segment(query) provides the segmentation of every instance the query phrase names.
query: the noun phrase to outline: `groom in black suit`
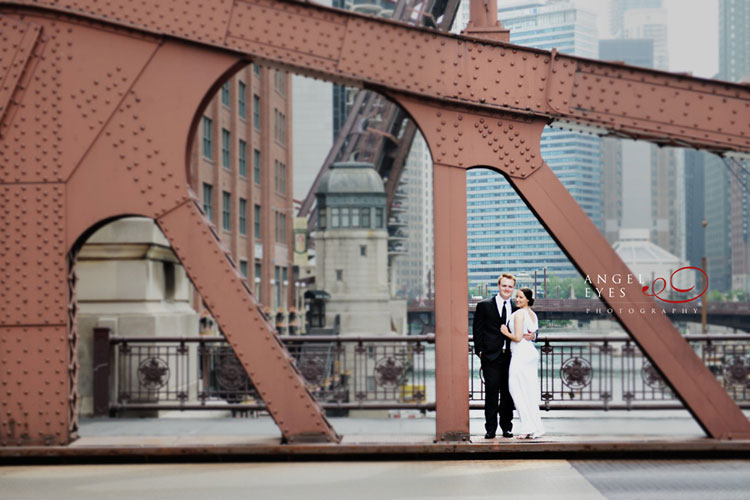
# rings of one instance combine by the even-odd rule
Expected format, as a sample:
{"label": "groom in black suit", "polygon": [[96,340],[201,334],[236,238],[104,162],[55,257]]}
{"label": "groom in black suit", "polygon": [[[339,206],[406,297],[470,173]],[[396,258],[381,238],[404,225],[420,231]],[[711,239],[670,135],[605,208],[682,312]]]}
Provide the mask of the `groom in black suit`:
{"label": "groom in black suit", "polygon": [[[504,437],[512,437],[512,423],[514,404],[508,388],[508,376],[511,357],[510,346],[511,340],[499,331],[502,324],[508,325],[511,315],[517,308],[512,297],[516,282],[515,276],[503,273],[498,280],[499,292],[497,296],[480,302],[476,307],[473,323],[474,353],[481,358],[481,367],[485,385],[485,418],[486,438],[495,438],[498,422],[498,394],[500,402],[500,426]],[[533,339],[532,333],[529,339]]]}

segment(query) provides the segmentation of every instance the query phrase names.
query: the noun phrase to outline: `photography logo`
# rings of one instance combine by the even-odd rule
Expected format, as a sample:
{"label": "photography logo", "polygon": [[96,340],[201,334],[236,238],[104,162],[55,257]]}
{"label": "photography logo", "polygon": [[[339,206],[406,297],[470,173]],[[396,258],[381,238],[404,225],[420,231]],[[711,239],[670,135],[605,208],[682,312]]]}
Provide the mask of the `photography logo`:
{"label": "photography logo", "polygon": [[[666,290],[667,286],[665,278],[660,277],[653,280],[651,285],[643,286],[642,291],[644,295],[653,297],[664,302],[675,304],[690,302],[703,296],[708,289],[708,277],[704,270],[700,268],[690,266],[686,266],[676,270],[670,276],[669,283],[671,290],[680,293],[690,293],[696,288],[695,285],[685,289],[678,288],[674,283],[674,279],[675,275],[682,271],[691,269],[698,271],[702,274],[704,287],[700,293],[694,296],[691,296],[683,300],[671,300],[660,295]],[[655,288],[658,283],[661,287],[657,291]]]}

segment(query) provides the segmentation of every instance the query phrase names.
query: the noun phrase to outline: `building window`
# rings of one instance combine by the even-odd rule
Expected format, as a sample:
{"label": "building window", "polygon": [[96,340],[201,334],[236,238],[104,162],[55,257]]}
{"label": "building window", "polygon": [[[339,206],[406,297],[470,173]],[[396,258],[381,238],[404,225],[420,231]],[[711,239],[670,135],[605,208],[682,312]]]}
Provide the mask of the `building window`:
{"label": "building window", "polygon": [[358,208],[352,208],[352,214],[351,223],[352,227],[356,227],[354,228],[360,227],[360,209]]}
{"label": "building window", "polygon": [[246,119],[246,84],[240,80],[238,83],[238,113],[241,118]]}
{"label": "building window", "polygon": [[275,191],[280,194],[286,195],[286,165],[274,159],[274,181]]}
{"label": "building window", "polygon": [[212,159],[212,148],[213,146],[212,141],[213,140],[212,133],[212,120],[207,117],[203,117],[203,156],[209,159]]}
{"label": "building window", "polygon": [[253,71],[253,72],[256,76],[260,76],[260,67],[256,63],[252,63]]}
{"label": "building window", "polygon": [[286,118],[284,114],[279,111],[275,107],[274,112],[274,139],[282,145],[286,145]]}
{"label": "building window", "polygon": [[283,113],[279,113],[280,129],[279,131],[280,135],[280,143],[285,146],[286,146],[287,140],[286,142],[287,136],[286,117]]}
{"label": "building window", "polygon": [[279,190],[279,167],[278,169],[279,162],[276,160],[274,160],[274,188],[277,193]]}
{"label": "building window", "polygon": [[224,230],[229,231],[231,230],[231,196],[229,192],[223,191],[222,194],[222,226]]}
{"label": "building window", "polygon": [[341,208],[341,227],[345,228],[350,227],[350,209],[347,207],[343,208]]}
{"label": "building window", "polygon": [[280,267],[275,265],[275,274],[274,272],[275,280],[275,293],[276,300],[275,304],[277,308],[280,304],[281,292],[280,273]]}
{"label": "building window", "polygon": [[246,141],[240,139],[239,142],[238,152],[239,164],[239,175],[243,177],[247,177],[246,155],[247,145]]}
{"label": "building window", "polygon": [[254,236],[257,240],[261,238],[261,206],[256,204],[254,207]]}
{"label": "building window", "polygon": [[323,230],[325,230],[327,226],[326,215],[327,215],[326,210],[325,208],[319,208],[318,211],[318,227]]}
{"label": "building window", "polygon": [[212,203],[212,185],[205,183],[203,185],[203,210],[208,218],[209,220],[213,220]]}
{"label": "building window", "polygon": [[313,300],[310,304],[310,309],[306,314],[306,318],[310,327],[314,328],[317,327],[321,328],[325,327],[325,302],[322,300]]}
{"label": "building window", "polygon": [[222,167],[229,169],[231,168],[230,159],[230,146],[231,134],[229,130],[222,128]]}
{"label": "building window", "polygon": [[239,233],[242,235],[246,235],[246,217],[247,201],[241,197],[239,200]]}
{"label": "building window", "polygon": [[337,281],[343,281],[343,270],[341,269],[337,269],[336,272],[336,277]]}
{"label": "building window", "polygon": [[365,245],[360,245],[360,255],[363,256],[367,256],[367,246]]}
{"label": "building window", "polygon": [[253,124],[256,129],[260,130],[261,124],[260,98],[257,94],[253,94]]}
{"label": "building window", "polygon": [[240,271],[243,277],[247,279],[248,266],[248,262],[245,260],[240,260],[239,264],[240,266]]}
{"label": "building window", "polygon": [[287,300],[288,296],[287,292],[288,280],[288,267],[282,267],[282,284],[283,288],[282,299],[282,303],[283,307],[287,308],[288,306]]}
{"label": "building window", "polygon": [[286,244],[286,214],[277,211],[275,214],[275,230],[276,242],[283,244]]}
{"label": "building window", "polygon": [[227,81],[221,88],[221,100],[222,104],[228,107],[230,106],[230,81]]}
{"label": "building window", "polygon": [[274,108],[274,140],[279,141],[279,114],[278,109]]}
{"label": "building window", "polygon": [[253,156],[254,180],[255,184],[261,184],[261,155],[260,150],[254,149]]}
{"label": "building window", "polygon": [[369,228],[370,226],[370,209],[371,208],[367,207],[361,209],[361,227],[365,228]]}
{"label": "building window", "polygon": [[381,208],[376,208],[375,211],[375,228],[382,228],[383,226],[383,209]]}
{"label": "building window", "polygon": [[260,300],[261,281],[262,271],[261,262],[256,262],[254,267],[255,269],[254,279],[255,281],[255,294],[257,299]]}
{"label": "building window", "polygon": [[286,96],[286,77],[288,73],[276,70],[274,73],[274,86],[276,91],[282,96]]}
{"label": "building window", "polygon": [[332,228],[336,228],[340,227],[340,209],[338,208],[332,208],[331,211],[331,226]]}

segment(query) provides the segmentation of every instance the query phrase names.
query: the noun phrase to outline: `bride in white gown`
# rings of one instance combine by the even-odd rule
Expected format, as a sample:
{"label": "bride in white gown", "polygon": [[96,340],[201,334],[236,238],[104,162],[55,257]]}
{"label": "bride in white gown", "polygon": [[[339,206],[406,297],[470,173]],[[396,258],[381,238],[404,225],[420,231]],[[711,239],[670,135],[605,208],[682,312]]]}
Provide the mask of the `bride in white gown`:
{"label": "bride in white gown", "polygon": [[525,332],[536,333],[538,329],[538,318],[530,307],[534,302],[532,289],[522,288],[516,292],[516,304],[519,309],[512,314],[509,322],[510,330],[503,324],[500,331],[512,340],[511,349],[512,353],[509,372],[509,389],[520,418],[520,424],[516,431],[517,437],[531,439],[540,437],[545,433],[541,418],[539,407],[541,395],[538,373],[539,354],[533,343],[523,338]]}

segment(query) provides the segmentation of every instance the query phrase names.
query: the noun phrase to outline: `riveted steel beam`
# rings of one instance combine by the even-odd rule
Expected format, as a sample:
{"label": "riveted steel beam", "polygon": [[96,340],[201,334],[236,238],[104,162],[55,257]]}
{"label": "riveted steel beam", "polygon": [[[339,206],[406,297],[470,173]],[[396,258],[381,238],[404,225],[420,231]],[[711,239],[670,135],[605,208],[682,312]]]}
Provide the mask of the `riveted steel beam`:
{"label": "riveted steel beam", "polygon": [[308,442],[312,441],[337,442],[341,439],[329,424],[320,405],[307,389],[303,378],[269,320],[262,314],[260,304],[256,301],[217,235],[208,225],[205,216],[193,201],[184,204],[158,218],[157,222],[183,264],[188,275],[234,350],[287,442]]}
{"label": "riveted steel beam", "polygon": [[750,152],[750,90],[747,86],[587,59],[478,38],[456,36],[392,21],[293,0],[219,0],[175,8],[178,2],[122,4],[115,2],[104,5],[94,0],[82,0],[61,6],[57,0],[17,0],[9,3],[77,14],[152,33],[172,36],[245,54],[247,57],[303,74],[376,90],[406,92],[427,99],[448,100],[489,109],[525,114],[599,134],[632,137],[654,142],[688,146],[720,152],[733,151]]}
{"label": "riveted steel beam", "polygon": [[[1,339],[15,338],[8,328],[36,326],[23,314],[37,314],[51,326],[67,325],[65,253],[92,224],[109,217],[135,213],[155,217],[165,229],[199,227],[186,187],[185,158],[190,127],[206,91],[243,59],[255,59],[296,72],[371,88],[391,96],[412,114],[427,139],[437,166],[435,182],[448,200],[436,199],[436,226],[448,225],[435,236],[452,247],[436,252],[441,294],[450,282],[452,289],[440,303],[448,308],[439,336],[441,371],[455,374],[463,368],[450,347],[458,345],[459,325],[466,312],[458,280],[465,280],[465,218],[456,217],[466,189],[463,169],[485,165],[505,174],[584,274],[626,269],[545,165],[539,154],[539,138],[544,124],[553,121],[595,133],[642,138],[657,143],[681,144],[723,152],[750,152],[750,91],[743,86],[584,59],[467,37],[460,37],[290,0],[227,0],[194,4],[173,2],[125,4],[81,0],[61,6],[56,0],[4,2],[2,22],[30,22],[44,26],[10,100],[19,106],[3,116],[0,171],[3,194],[19,201],[4,205],[3,219],[17,236],[3,241],[3,258],[22,259],[35,246],[42,254],[37,266],[53,270],[53,294],[63,293],[62,302],[35,294],[36,280],[24,275],[30,263],[9,266],[4,294],[15,306],[0,333]],[[747,421],[704,367],[690,355],[672,326],[656,319],[657,330],[634,319],[618,316],[710,435],[718,438],[749,437]],[[287,438],[338,439],[318,414],[311,428],[288,415],[299,407],[284,400],[280,386],[263,384],[270,388],[268,406],[280,405],[274,415]],[[38,208],[30,191],[33,183],[65,183],[65,209],[48,215],[32,212]],[[439,437],[463,436],[468,430],[461,403],[454,408],[439,400]],[[32,442],[41,442],[40,423],[23,412],[24,397],[13,393],[13,425],[22,420],[32,426]],[[62,228],[68,239],[35,237],[36,224],[47,224],[55,217],[62,217],[51,233]],[[241,293],[232,300],[238,310],[219,312],[233,332],[247,299]],[[283,356],[267,368],[282,371],[295,394],[298,377]],[[462,398],[465,391],[440,374],[439,397]],[[74,371],[74,348],[52,361],[68,360],[65,379]],[[244,342],[234,339],[248,370],[257,361],[247,356]],[[181,78],[186,65],[200,65],[194,80]],[[186,260],[215,258],[183,249]],[[194,274],[211,295],[217,286]],[[31,214],[32,220],[17,228],[19,214]],[[221,267],[234,285],[231,262]],[[634,298],[609,303],[628,307]],[[67,414],[57,423],[70,430]]]}
{"label": "riveted steel beam", "polygon": [[5,45],[0,53],[0,68],[4,71],[0,75],[0,123],[9,108],[13,94],[21,89],[17,88],[28,65],[33,60],[32,53],[40,36],[41,26],[32,23],[20,22],[10,22],[6,20],[0,22],[5,40]]}

